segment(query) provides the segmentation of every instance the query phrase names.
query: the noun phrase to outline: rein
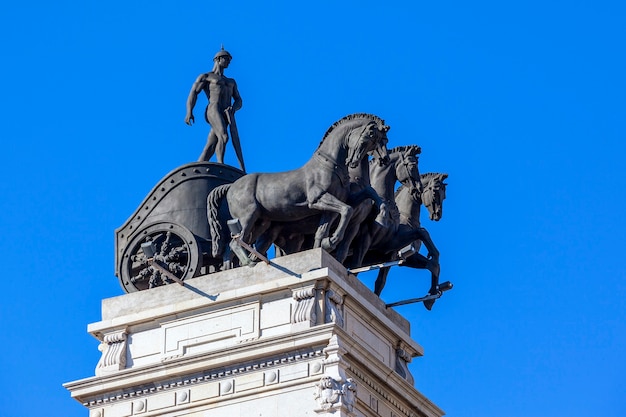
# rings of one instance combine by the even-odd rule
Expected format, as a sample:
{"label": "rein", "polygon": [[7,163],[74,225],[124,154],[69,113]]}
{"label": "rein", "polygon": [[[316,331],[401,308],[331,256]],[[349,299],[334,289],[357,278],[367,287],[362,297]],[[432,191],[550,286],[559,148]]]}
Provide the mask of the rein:
{"label": "rein", "polygon": [[348,172],[347,166],[344,166],[342,171],[342,167],[337,164],[335,160],[324,153],[318,149],[313,155],[315,159],[319,162],[321,166],[332,171],[336,175],[337,175],[341,182],[343,186],[349,184],[350,180]]}
{"label": "rein", "polygon": [[[408,177],[410,182],[411,189],[416,191],[414,192],[421,196],[423,192],[423,184],[412,176],[410,171],[409,168],[409,162],[407,162],[405,156],[403,155],[402,161],[402,165],[406,171]],[[410,194],[414,194],[413,192]]]}

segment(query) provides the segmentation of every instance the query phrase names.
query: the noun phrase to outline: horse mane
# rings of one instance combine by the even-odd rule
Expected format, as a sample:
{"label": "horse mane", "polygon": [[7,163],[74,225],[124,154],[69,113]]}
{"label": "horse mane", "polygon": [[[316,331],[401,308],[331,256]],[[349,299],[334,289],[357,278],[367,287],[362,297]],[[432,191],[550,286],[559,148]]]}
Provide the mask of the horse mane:
{"label": "horse mane", "polygon": [[408,152],[413,156],[415,156],[421,154],[421,147],[417,145],[405,145],[407,146],[402,145],[404,146],[399,146],[395,147],[390,150],[389,149],[389,153],[398,152],[403,153]]}
{"label": "horse mane", "polygon": [[[425,187],[430,181],[431,181],[439,177],[440,177],[442,182],[447,176],[447,174],[430,172],[430,173],[421,174],[420,176],[420,180]],[[396,190],[394,194],[394,198],[407,187],[404,185],[400,185],[400,187]]]}
{"label": "horse mane", "polygon": [[[404,146],[399,146],[392,148],[387,151],[390,156],[393,154],[402,154],[408,152],[410,156],[418,156],[421,152],[421,147],[417,145],[408,145]],[[368,161],[370,165],[377,164],[378,162],[376,157],[374,157]]]}
{"label": "horse mane", "polygon": [[379,128],[382,128],[385,124],[384,120],[375,115],[366,113],[354,113],[356,114],[351,114],[344,117],[332,124],[328,129],[322,138],[319,147],[324,141],[336,128],[344,123],[357,119],[365,118],[370,120],[376,122]]}
{"label": "horse mane", "polygon": [[429,173],[421,174],[420,177],[422,183],[427,183],[432,180],[438,177],[441,177],[442,182],[448,175],[444,173],[435,173],[431,172]]}

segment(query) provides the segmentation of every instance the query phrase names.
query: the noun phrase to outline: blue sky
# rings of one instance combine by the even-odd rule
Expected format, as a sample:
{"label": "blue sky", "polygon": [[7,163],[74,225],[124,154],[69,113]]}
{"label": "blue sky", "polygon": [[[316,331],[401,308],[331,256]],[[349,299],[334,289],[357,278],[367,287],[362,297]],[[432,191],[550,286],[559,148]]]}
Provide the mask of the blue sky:
{"label": "blue sky", "polygon": [[[626,416],[626,309],[624,160],[626,131],[626,7],[618,1],[547,1],[501,2],[480,0],[473,2],[291,2],[109,1],[10,2],[0,6],[1,57],[0,99],[3,159],[0,188],[1,253],[5,253],[0,311],[0,416],[35,417],[45,405],[48,416],[87,416],[87,412],[60,384],[91,376],[99,357],[98,342],[86,333],[86,324],[100,320],[100,299],[123,294],[114,272],[113,230],[126,220],[158,180],[174,168],[197,159],[209,129],[200,116],[192,128],[184,124],[186,96],[197,74],[211,70],[211,59],[222,43],[234,56],[226,74],[237,80],[244,104],[237,116],[246,164],[250,172],[276,172],[299,167],[308,160],[327,127],[345,115],[358,112],[376,113],[390,124],[390,146],[420,144],[420,171],[447,171],[449,187],[442,222],[423,221],[441,252],[442,278],[456,284],[428,313],[420,304],[396,308],[412,322],[412,334],[426,352],[411,364],[417,388],[452,416]],[[429,279],[423,271],[393,269],[382,297],[387,302],[425,294]],[[372,288],[375,274],[361,274],[363,281]],[[227,163],[237,165],[231,147],[227,148]]]}

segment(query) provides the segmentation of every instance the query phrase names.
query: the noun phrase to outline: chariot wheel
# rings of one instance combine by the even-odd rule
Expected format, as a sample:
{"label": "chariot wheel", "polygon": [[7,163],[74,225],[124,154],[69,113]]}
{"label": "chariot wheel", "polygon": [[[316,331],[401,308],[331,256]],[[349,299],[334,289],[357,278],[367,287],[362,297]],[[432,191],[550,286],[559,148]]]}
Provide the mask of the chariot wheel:
{"label": "chariot wheel", "polygon": [[[195,236],[187,229],[177,224],[168,222],[161,222],[148,225],[137,232],[123,251],[120,270],[121,274],[120,280],[123,287],[127,292],[135,292],[175,282],[162,271],[166,270],[180,280],[184,280],[198,275],[202,266],[202,255],[200,246]],[[152,263],[158,263],[157,267]],[[153,252],[152,254],[144,252]]]}

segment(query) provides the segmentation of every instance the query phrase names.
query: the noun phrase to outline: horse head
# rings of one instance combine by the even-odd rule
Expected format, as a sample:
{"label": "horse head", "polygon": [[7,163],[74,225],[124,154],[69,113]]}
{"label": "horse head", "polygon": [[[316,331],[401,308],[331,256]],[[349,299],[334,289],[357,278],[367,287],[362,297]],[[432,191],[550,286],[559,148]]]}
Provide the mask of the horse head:
{"label": "horse head", "polygon": [[429,173],[421,176],[421,180],[424,188],[422,194],[422,203],[428,210],[430,219],[434,221],[438,221],[441,219],[443,212],[443,202],[446,197],[446,188],[447,184],[443,181],[448,177],[448,174],[434,173]]}
{"label": "horse head", "polygon": [[386,164],[389,162],[389,158],[388,151],[386,146],[388,142],[386,133],[389,129],[389,126],[385,125],[384,121],[376,116],[370,115],[362,115],[364,121],[362,126],[358,126],[351,130],[348,136],[348,146],[349,150],[346,162],[350,168],[356,168],[367,155],[374,154],[380,159],[381,163]]}
{"label": "horse head", "polygon": [[423,190],[423,186],[420,178],[420,174],[418,168],[418,156],[421,152],[421,148],[416,145],[411,145],[407,146],[400,146],[392,149],[390,153],[398,155],[398,159],[395,163],[395,175],[398,181],[410,187],[410,192],[414,199],[419,201]]}

